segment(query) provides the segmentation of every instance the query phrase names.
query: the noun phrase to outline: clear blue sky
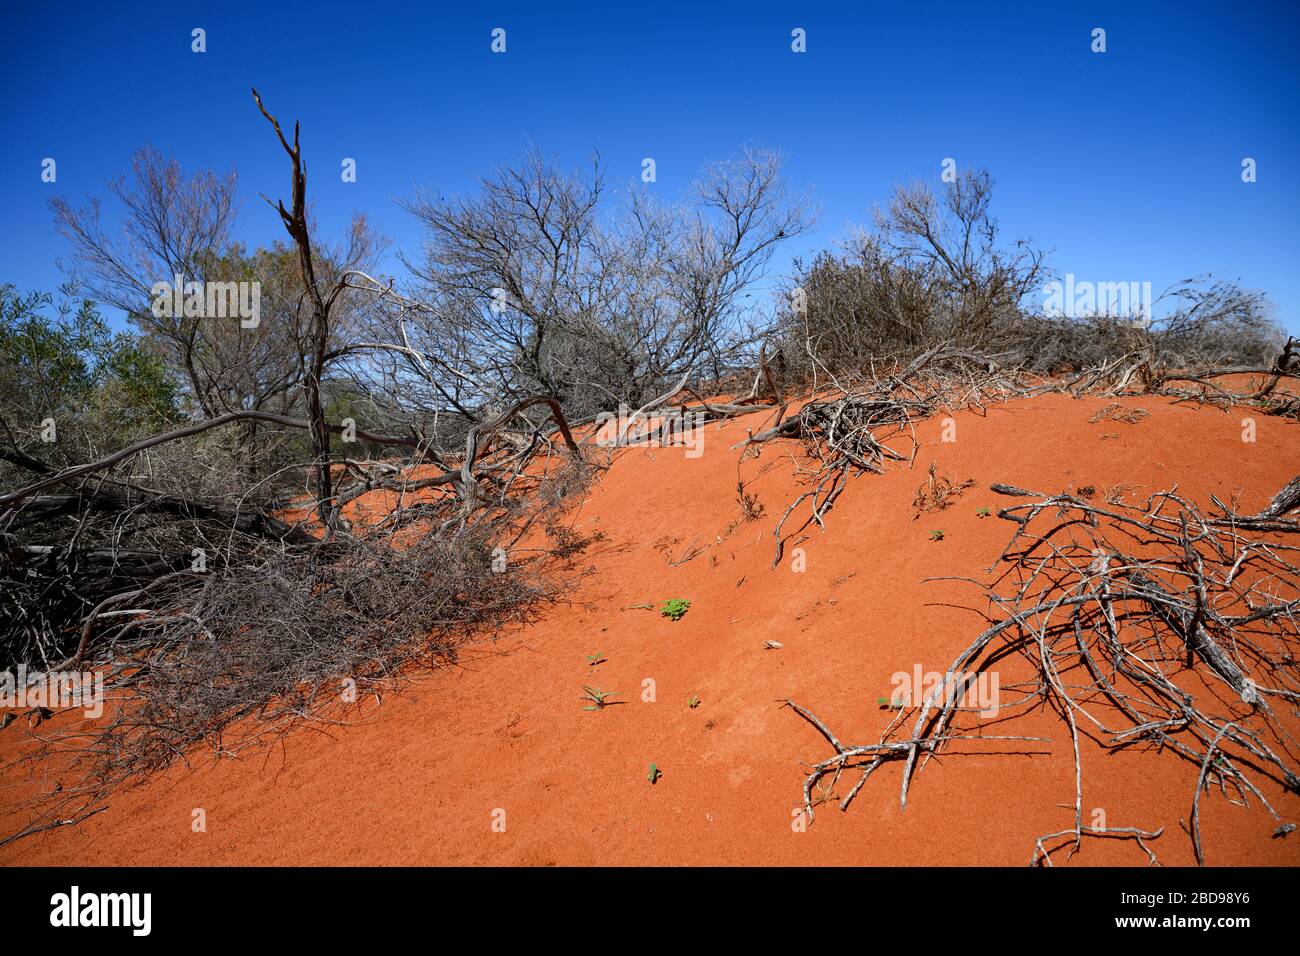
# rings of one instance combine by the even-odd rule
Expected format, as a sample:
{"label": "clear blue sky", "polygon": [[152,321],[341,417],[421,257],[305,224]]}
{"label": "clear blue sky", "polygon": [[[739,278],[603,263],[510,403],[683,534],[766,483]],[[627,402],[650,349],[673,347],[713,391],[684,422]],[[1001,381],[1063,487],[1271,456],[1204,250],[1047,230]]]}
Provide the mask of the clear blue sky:
{"label": "clear blue sky", "polygon": [[[671,197],[709,160],[724,158],[746,143],[782,148],[793,185],[813,191],[823,211],[819,226],[775,264],[838,240],[901,180],[938,176],[943,157],[990,170],[998,182],[994,207],[1006,232],[1052,247],[1055,270],[1095,281],[1151,280],[1157,291],[1176,279],[1210,270],[1270,293],[1282,324],[1300,332],[1300,56],[1300,5],[1294,2],[952,3],[591,2],[565,4],[318,2],[2,2],[0,9],[0,212],[0,281],[51,289],[61,280],[56,260],[67,253],[44,202],[57,192],[79,202],[128,168],[132,151],[149,143],[186,166],[238,167],[243,198],[242,236],[253,244],[280,237],[280,223],[257,195],[286,196],[287,161],[248,94],[254,84],[283,122],[301,119],[311,198],[324,233],[336,236],[354,209],[366,211],[398,249],[417,250],[420,230],[393,202],[422,184],[455,193],[534,143],[568,165],[600,150],[612,180],[637,178],[645,156],[657,159],[658,189]],[[338,164],[344,156],[358,160],[358,183],[341,183]],[[490,30],[506,28],[508,53],[490,53]],[[58,160],[58,183],[39,180],[44,156]],[[808,53],[791,53],[790,31],[806,28]],[[207,29],[207,53],[190,52],[192,28]],[[1258,160],[1258,182],[1241,182],[1242,158]],[[1107,30],[1107,53],[1090,52],[1092,28]]]}

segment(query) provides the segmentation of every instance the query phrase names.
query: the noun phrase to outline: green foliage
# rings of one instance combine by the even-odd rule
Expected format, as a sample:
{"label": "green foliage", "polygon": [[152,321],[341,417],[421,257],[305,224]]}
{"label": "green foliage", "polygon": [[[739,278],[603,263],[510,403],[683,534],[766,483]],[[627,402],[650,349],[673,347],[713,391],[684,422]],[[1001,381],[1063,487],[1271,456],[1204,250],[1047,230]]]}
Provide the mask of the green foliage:
{"label": "green foliage", "polygon": [[976,513],[977,517],[982,518],[990,516],[991,513],[989,508],[985,507],[977,510]]}
{"label": "green foliage", "polygon": [[660,611],[661,615],[669,618],[674,621],[678,621],[686,613],[690,606],[690,601],[682,599],[672,599],[666,601]]}
{"label": "green foliage", "polygon": [[687,702],[689,708],[693,709],[697,708],[701,702],[700,698],[696,695],[692,695]]}
{"label": "green foliage", "polygon": [[944,539],[944,531],[936,529],[931,531],[929,534],[929,538],[934,541],[940,541]]}
{"label": "green foliage", "polygon": [[[131,333],[114,333],[90,300],[75,300],[75,289],[65,286],[57,303],[49,293],[33,292],[21,295],[12,284],[0,285],[0,410],[15,442],[41,459],[74,457],[89,448],[102,452],[111,442],[115,448],[166,426],[178,417],[178,390],[160,358]],[[60,441],[43,446],[37,437],[42,420],[54,419]]]}
{"label": "green foliage", "polygon": [[659,778],[663,776],[655,763],[649,763],[647,778],[652,785],[656,784]]}

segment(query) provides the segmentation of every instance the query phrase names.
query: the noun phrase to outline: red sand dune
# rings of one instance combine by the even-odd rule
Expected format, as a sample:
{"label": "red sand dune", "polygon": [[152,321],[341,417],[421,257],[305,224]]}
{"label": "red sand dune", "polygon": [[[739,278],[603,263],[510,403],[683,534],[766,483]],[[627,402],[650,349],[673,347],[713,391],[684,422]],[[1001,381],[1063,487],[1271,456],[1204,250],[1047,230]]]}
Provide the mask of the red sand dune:
{"label": "red sand dune", "polygon": [[[1007,504],[986,489],[994,481],[1049,492],[1091,485],[1101,494],[1121,484],[1139,495],[1176,484],[1189,499],[1207,504],[1212,493],[1253,513],[1300,470],[1300,427],[1256,413],[1258,441],[1242,443],[1242,416],[1151,397],[1118,400],[1151,412],[1138,424],[1088,421],[1109,399],[1048,395],[957,415],[957,442],[941,444],[938,418],[919,425],[916,465],[853,478],[821,530],[806,530],[806,572],[791,570],[792,552],[772,571],[773,525],[799,490],[797,445],[774,441],[739,467],[767,513],[746,522],[736,501],[738,443],[758,416],[707,427],[704,455],[688,459],[680,447],[623,450],[570,516],[576,529],[606,536],[578,559],[593,572],[539,623],[466,650],[457,668],[431,674],[366,710],[355,726],[301,731],[242,759],[214,762],[205,754],[141,787],[115,794],[98,817],[0,848],[6,864],[705,864],[1026,865],[1037,836],[1071,826],[1074,777],[1069,735],[1055,717],[1028,718],[1011,733],[1050,735],[1032,754],[962,748],[930,763],[914,781],[906,811],[898,807],[899,763],[879,770],[845,814],[824,805],[806,831],[793,825],[807,763],[831,755],[817,730],[779,702],[792,697],[848,741],[873,743],[892,715],[878,706],[896,671],[943,670],[981,627],[983,600],[974,587],[921,579],[945,575],[979,577],[1007,544],[1013,525],[975,512]],[[1084,812],[1104,808],[1109,825],[1166,830],[1152,845],[1164,864],[1193,864],[1192,844],[1180,825],[1190,814],[1195,772],[1183,762],[1148,751],[1105,752],[1083,740]],[[1203,839],[1209,864],[1300,864],[1300,834],[1272,840],[1275,822],[1264,810],[1236,808],[1214,793],[1201,802]],[[911,501],[931,461],[952,478],[977,482],[953,508],[912,521]],[[1073,864],[1145,864],[1141,849],[1126,840],[1086,840]],[[7,771],[0,799],[7,806],[50,784],[39,771]],[[582,710],[582,684],[618,691],[620,704],[595,713]],[[677,623],[636,605],[688,598],[691,610]],[[0,757],[9,760],[24,747],[25,721],[0,733]],[[1300,797],[1264,789],[1283,819],[1300,820]],[[206,810],[207,833],[191,832],[193,809]],[[24,816],[0,811],[0,831],[12,831]],[[704,549],[689,562],[669,565],[691,546]],[[591,671],[583,657],[599,652],[608,659]],[[641,701],[646,680],[654,681],[655,702]],[[1300,730],[1293,707],[1284,714],[1292,734]],[[646,778],[651,762],[663,773],[653,787]]]}

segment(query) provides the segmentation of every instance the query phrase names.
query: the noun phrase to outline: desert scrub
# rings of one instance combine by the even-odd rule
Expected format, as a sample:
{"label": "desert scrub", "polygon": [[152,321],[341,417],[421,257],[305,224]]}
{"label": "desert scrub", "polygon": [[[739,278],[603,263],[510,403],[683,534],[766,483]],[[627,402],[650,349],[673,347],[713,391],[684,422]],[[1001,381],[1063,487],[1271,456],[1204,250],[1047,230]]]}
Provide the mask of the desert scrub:
{"label": "desert scrub", "polygon": [[682,599],[672,599],[666,601],[660,611],[661,615],[669,618],[674,621],[678,621],[686,613],[690,606],[690,601]]}

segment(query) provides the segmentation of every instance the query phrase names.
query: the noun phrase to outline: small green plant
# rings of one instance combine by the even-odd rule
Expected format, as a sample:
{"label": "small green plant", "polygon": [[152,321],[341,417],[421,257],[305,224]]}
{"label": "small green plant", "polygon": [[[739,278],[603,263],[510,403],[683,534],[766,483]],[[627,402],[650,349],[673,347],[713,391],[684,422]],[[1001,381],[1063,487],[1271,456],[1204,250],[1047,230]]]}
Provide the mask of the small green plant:
{"label": "small green plant", "polygon": [[985,507],[977,510],[976,513],[977,517],[982,518],[990,516],[991,513],[989,508]]}
{"label": "small green plant", "polygon": [[697,695],[693,695],[687,699],[688,708],[694,709],[698,707],[701,702],[699,697]]}
{"label": "small green plant", "polygon": [[647,778],[652,785],[656,784],[658,779],[663,775],[655,763],[649,763]]}
{"label": "small green plant", "polygon": [[930,540],[936,541],[940,541],[944,539],[944,531],[936,529],[930,532],[929,535]]}
{"label": "small green plant", "polygon": [[585,655],[585,659],[589,666],[595,667],[597,665],[606,661],[605,657],[602,653],[598,652],[597,653]]}
{"label": "small green plant", "polygon": [[669,618],[674,621],[678,621],[686,613],[690,606],[690,601],[682,599],[672,599],[666,601],[660,611],[661,615]]}
{"label": "small green plant", "polygon": [[590,705],[584,708],[584,710],[593,711],[602,709],[610,704],[609,698],[616,695],[619,692],[607,692],[597,688],[587,686],[583,686],[584,694],[581,700],[591,701]]}
{"label": "small green plant", "polygon": [[899,709],[903,709],[903,704],[885,697],[878,697],[877,702],[882,708]]}

